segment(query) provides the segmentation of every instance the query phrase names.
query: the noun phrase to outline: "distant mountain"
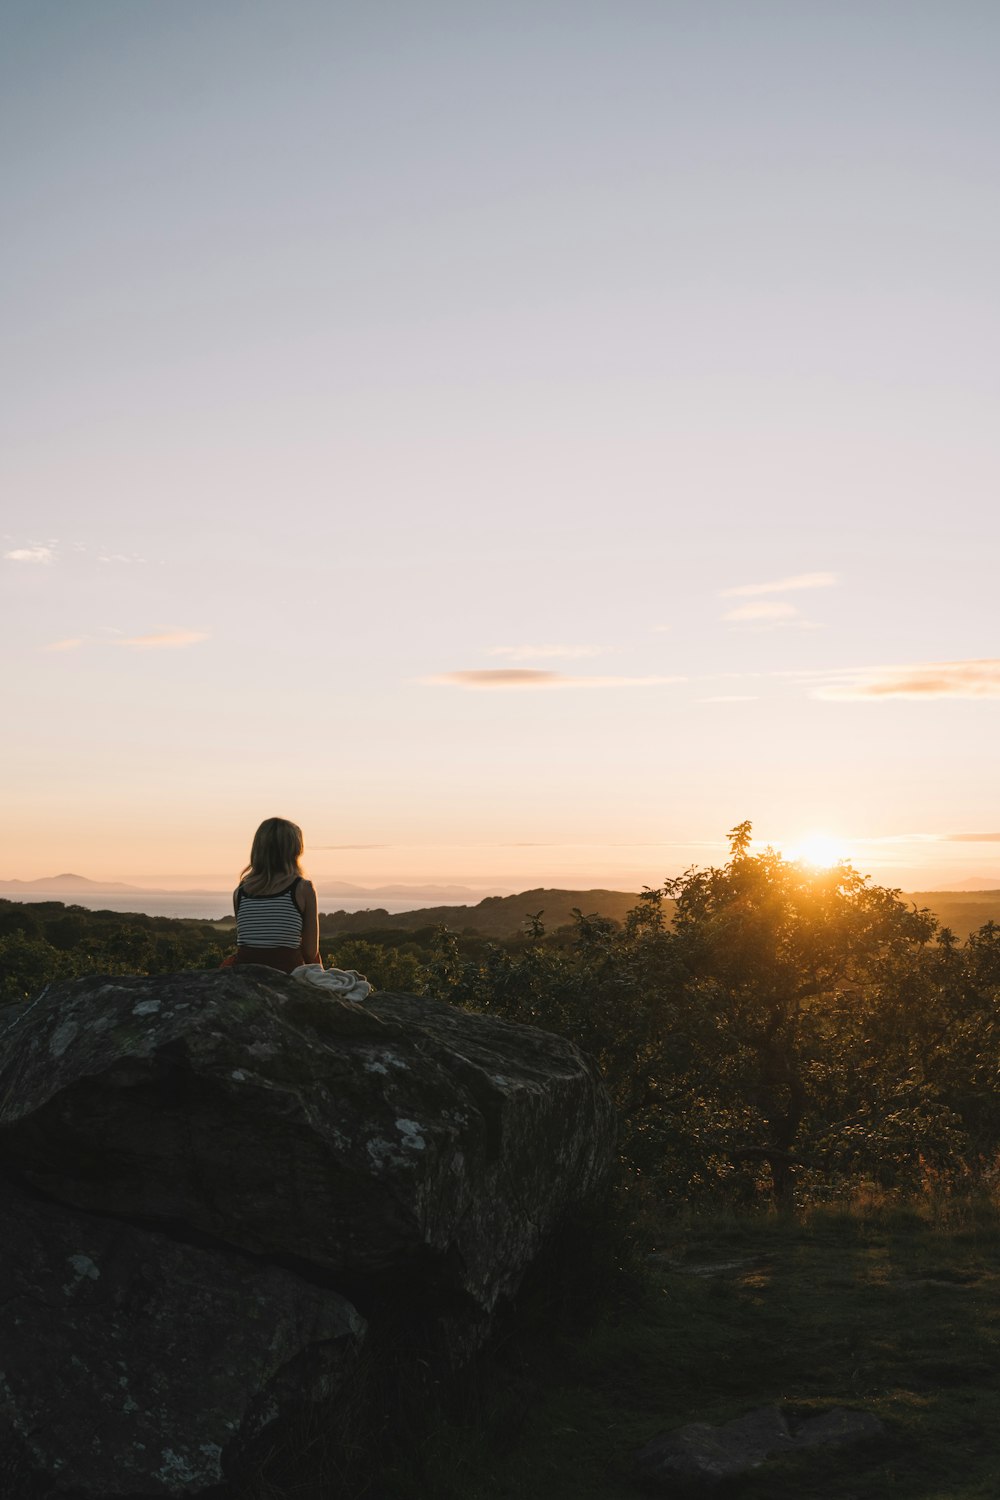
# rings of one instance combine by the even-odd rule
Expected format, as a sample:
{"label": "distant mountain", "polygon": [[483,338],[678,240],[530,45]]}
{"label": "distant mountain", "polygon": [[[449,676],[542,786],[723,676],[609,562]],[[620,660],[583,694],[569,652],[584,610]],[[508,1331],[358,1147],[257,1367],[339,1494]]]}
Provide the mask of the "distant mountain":
{"label": "distant mountain", "polygon": [[102,891],[138,892],[143,889],[120,882],[108,881],[97,881],[72,873],[65,873],[56,876],[44,877],[28,881],[14,880],[0,881],[0,891],[9,891],[95,892]]}
{"label": "distant mountain", "polygon": [[349,882],[316,879],[314,883],[320,894],[320,898],[341,896],[352,898],[370,897],[396,900],[409,897],[420,900],[435,899],[453,901],[476,896],[476,891],[469,887],[456,885],[386,885],[375,887],[368,887]]}
{"label": "distant mountain", "polygon": [[41,893],[48,893],[56,896],[69,895],[78,895],[92,901],[102,895],[124,894],[144,897],[151,896],[212,896],[225,895],[228,901],[229,891],[220,892],[216,889],[194,889],[182,888],[142,887],[115,881],[96,881],[86,877],[68,873],[29,881],[12,880],[0,881],[0,894],[9,898]]}
{"label": "distant mountain", "polygon": [[[110,893],[117,892],[147,895],[217,895],[219,890],[201,888],[189,889],[139,887],[117,881],[97,881],[72,873],[63,874],[26,881],[15,879],[0,882],[0,893],[11,895],[34,892],[71,893]],[[471,887],[457,885],[390,885],[368,887],[349,882],[316,880],[322,898],[333,897],[387,899],[395,901],[400,899],[456,901],[477,895]],[[236,877],[223,893],[228,896],[236,881]]]}

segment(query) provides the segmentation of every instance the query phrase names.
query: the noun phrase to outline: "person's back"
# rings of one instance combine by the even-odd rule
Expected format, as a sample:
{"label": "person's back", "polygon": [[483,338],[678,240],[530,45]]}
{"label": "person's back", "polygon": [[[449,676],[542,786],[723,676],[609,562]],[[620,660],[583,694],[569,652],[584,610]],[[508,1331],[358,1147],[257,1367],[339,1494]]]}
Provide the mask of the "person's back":
{"label": "person's back", "polygon": [[274,817],[262,823],[255,834],[250,857],[233,897],[237,926],[236,964],[257,963],[288,972],[305,963],[320,963],[317,904],[313,884],[303,877],[299,863],[303,848],[302,832],[297,825]]}

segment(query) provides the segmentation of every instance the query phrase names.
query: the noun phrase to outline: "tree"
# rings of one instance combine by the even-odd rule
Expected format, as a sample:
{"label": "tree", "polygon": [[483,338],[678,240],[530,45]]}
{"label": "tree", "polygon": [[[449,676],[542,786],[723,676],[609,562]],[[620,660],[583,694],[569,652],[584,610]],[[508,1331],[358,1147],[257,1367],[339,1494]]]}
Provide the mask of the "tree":
{"label": "tree", "polygon": [[838,1044],[830,1034],[831,1019],[846,1007],[867,1010],[873,988],[910,971],[935,931],[935,918],[904,903],[897,892],[873,885],[846,863],[824,871],[787,861],[773,849],[750,855],[751,824],[742,822],[730,834],[730,859],[724,867],[689,871],[663,887],[675,901],[674,936],[685,975],[686,1010],[696,1002],[714,1017],[712,1045],[717,1054],[709,1074],[721,1105],[745,1100],[742,1124],[746,1140],[731,1139],[727,1152],[732,1162],[763,1162],[769,1168],[775,1197],[787,1199],[803,1159],[801,1134],[830,1075],[824,1059]]}

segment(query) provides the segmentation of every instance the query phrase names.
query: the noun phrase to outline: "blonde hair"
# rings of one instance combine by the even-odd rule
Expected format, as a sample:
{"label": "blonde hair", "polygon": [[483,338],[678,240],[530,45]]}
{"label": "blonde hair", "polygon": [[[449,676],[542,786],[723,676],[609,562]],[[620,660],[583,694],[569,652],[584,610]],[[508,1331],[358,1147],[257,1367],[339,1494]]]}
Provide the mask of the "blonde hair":
{"label": "blonde hair", "polygon": [[262,822],[254,835],[248,864],[241,873],[240,880],[249,891],[262,890],[286,877],[301,876],[300,858],[304,847],[302,831],[297,825],[285,819],[274,817]]}

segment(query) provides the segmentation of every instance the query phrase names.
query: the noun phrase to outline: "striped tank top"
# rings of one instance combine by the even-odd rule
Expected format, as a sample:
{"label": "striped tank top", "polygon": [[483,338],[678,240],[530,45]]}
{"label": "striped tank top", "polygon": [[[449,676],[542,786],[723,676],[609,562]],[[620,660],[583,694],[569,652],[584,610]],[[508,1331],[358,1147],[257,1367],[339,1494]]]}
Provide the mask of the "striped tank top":
{"label": "striped tank top", "polygon": [[296,948],[300,946],[303,932],[303,918],[294,901],[294,892],[302,877],[297,877],[285,890],[270,895],[254,896],[244,891],[241,884],[235,894],[238,944],[242,947],[261,948],[287,947]]}

